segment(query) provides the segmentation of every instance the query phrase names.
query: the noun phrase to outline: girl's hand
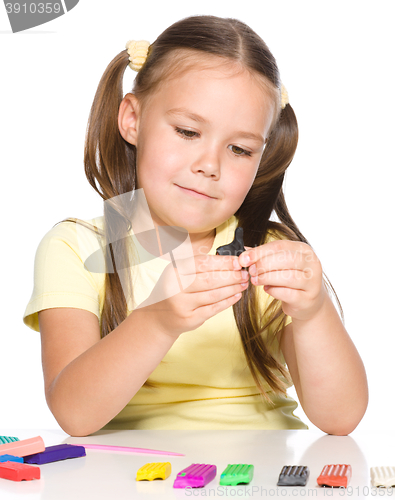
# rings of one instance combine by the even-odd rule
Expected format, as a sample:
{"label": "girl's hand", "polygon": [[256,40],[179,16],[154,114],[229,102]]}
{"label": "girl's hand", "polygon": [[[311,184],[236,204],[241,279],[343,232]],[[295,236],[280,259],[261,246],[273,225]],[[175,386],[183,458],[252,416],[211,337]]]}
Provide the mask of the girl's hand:
{"label": "girl's hand", "polygon": [[[236,256],[204,255],[198,255],[189,258],[177,260],[176,270],[171,263],[165,268],[147,300],[138,306],[134,312],[147,313],[147,321],[156,328],[173,337],[178,337],[181,333],[194,330],[200,326],[208,319],[236,303],[241,297],[241,292],[248,287],[249,275],[247,271],[241,269]],[[182,287],[186,282],[188,286]]]}
{"label": "girl's hand", "polygon": [[239,263],[244,267],[248,267],[251,278],[251,283],[255,285],[263,285],[266,292],[276,299],[282,301],[282,308],[285,314],[297,319],[305,321],[310,319],[319,311],[327,296],[323,281],[321,264],[311,247],[305,243],[286,240],[276,240],[257,247],[244,247],[248,250],[239,255]]}

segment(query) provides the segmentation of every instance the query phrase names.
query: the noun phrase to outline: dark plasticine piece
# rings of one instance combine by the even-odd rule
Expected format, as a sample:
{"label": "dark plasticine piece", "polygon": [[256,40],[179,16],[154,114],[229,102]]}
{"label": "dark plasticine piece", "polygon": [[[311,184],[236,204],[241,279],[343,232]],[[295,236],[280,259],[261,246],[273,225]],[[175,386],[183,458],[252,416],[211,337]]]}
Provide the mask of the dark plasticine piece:
{"label": "dark plasticine piece", "polygon": [[280,473],[279,478],[277,485],[280,486],[305,486],[308,480],[309,476],[309,471],[308,467],[302,466],[284,466]]}
{"label": "dark plasticine piece", "polygon": [[235,231],[235,236],[233,241],[229,244],[218,247],[216,251],[216,255],[231,255],[238,256],[245,251],[243,240],[243,229],[239,226]]}

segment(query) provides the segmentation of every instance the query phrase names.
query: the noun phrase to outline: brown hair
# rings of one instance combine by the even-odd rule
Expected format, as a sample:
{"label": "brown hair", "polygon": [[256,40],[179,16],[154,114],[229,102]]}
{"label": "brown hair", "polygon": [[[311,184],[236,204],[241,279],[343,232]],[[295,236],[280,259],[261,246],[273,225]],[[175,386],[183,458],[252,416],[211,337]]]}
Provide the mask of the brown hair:
{"label": "brown hair", "polygon": [[[224,62],[237,63],[266,82],[266,89],[275,101],[277,112],[254,182],[244,201],[235,214],[244,232],[244,244],[250,247],[259,246],[265,242],[270,232],[276,232],[291,240],[308,243],[289,214],[282,188],[285,171],[293,159],[298,140],[298,125],[293,109],[288,103],[283,110],[280,106],[280,76],[275,59],[262,39],[244,23],[235,19],[227,19],[210,16],[194,16],[179,21],[165,30],[149,48],[147,60],[135,78],[133,92],[143,104],[152,95],[159,83],[186,68],[198,53],[208,58],[213,55],[223,58]],[[134,190],[136,186],[136,148],[123,139],[118,128],[118,110],[123,97],[123,74],[129,63],[128,53],[125,49],[113,59],[106,69],[99,84],[90,113],[86,137],[84,161],[87,179],[96,191],[106,200]],[[286,393],[282,377],[289,381],[289,374],[283,365],[278,361],[277,354],[271,347],[273,341],[283,330],[286,318],[278,300],[272,300],[264,316],[267,320],[265,324],[260,310],[255,287],[250,284],[241,299],[233,305],[234,316],[240,335],[248,366],[260,392],[266,399],[271,400],[261,384],[264,379],[274,393]],[[111,245],[106,245],[106,262],[111,262],[116,272],[106,272],[104,304],[100,324],[102,338],[111,332],[127,317],[127,303]],[[125,260],[121,268],[128,270],[127,232],[131,226],[126,214],[119,214],[104,203],[104,235],[108,242],[118,241],[117,254],[121,252]],[[269,220],[273,212],[277,214],[280,223]],[[338,299],[328,279],[325,284]],[[261,334],[270,332],[265,341]],[[81,222],[76,219],[65,219]]]}

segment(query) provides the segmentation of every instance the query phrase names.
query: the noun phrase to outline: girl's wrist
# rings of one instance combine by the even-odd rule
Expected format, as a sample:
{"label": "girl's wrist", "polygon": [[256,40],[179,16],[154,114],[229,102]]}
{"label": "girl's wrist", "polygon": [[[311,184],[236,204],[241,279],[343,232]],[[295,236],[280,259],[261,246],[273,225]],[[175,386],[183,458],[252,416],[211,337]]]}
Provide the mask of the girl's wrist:
{"label": "girl's wrist", "polygon": [[320,299],[317,298],[317,303],[311,309],[302,311],[294,316],[291,315],[294,326],[298,326],[302,327],[305,325],[317,323],[318,324],[325,320],[334,313],[336,314],[332,301],[326,290],[324,285],[320,293]]}

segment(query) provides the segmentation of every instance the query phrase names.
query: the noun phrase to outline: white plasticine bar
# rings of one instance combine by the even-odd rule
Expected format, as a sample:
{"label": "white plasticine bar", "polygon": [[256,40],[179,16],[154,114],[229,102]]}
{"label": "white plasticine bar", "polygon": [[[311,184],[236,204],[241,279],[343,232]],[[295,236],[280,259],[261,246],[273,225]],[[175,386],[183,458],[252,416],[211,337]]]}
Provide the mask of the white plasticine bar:
{"label": "white plasticine bar", "polygon": [[395,486],[395,467],[391,466],[383,466],[379,467],[373,467],[370,469],[371,473],[371,478],[373,486],[378,487],[380,486],[387,487]]}

